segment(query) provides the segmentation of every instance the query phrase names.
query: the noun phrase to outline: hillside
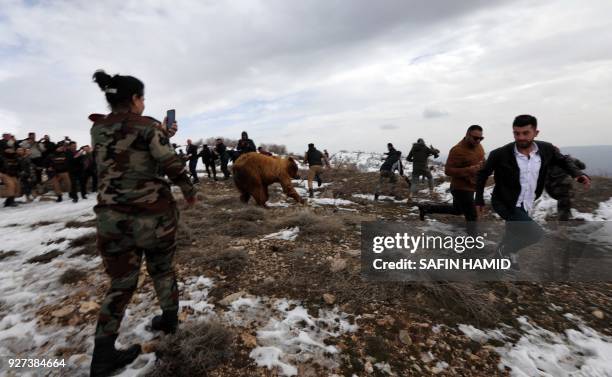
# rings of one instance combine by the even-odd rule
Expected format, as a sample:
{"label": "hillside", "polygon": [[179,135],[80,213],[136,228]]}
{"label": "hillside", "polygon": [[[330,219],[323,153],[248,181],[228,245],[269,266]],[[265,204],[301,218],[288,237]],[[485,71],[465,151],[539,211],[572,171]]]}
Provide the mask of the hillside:
{"label": "hillside", "polygon": [[[346,159],[347,167],[325,171],[323,187],[316,190],[316,197],[302,207],[285,198],[278,186],[272,186],[269,210],[241,204],[231,181],[211,181],[205,178],[200,186],[201,200],[195,207],[182,212],[176,261],[179,280],[182,329],[176,338],[162,338],[147,329],[153,315],[159,312],[151,282],[143,266],[141,282],[122,324],[119,343],[145,342],[147,351],[119,375],[180,375],[177,370],[206,373],[210,376],[392,376],[429,375],[494,376],[547,374],[556,375],[611,375],[612,333],[609,323],[612,313],[612,283],[371,283],[360,277],[360,222],[378,219],[407,222],[417,228],[461,223],[461,219],[443,215],[421,223],[415,202],[429,199],[423,191],[410,201],[404,184],[393,198],[384,195],[378,203],[372,200],[377,173],[367,172],[377,156],[362,156],[357,164],[366,171],[350,169],[355,160]],[[0,222],[4,242],[0,246],[0,353],[4,355],[65,358],[67,365],[60,373],[73,376],[87,375],[93,343],[93,332],[98,305],[108,283],[95,248],[94,198],[74,204],[42,201],[2,211]],[[609,220],[612,215],[612,179],[596,178],[591,191],[578,193],[574,217],[590,220]],[[543,196],[535,214],[540,221],[550,221],[555,212],[554,201]],[[436,170],[436,192],[440,201],[450,200],[448,181]],[[305,181],[293,182],[302,196],[306,196]],[[193,352],[199,345],[209,351],[202,353]],[[490,213],[487,220],[500,221]]]}

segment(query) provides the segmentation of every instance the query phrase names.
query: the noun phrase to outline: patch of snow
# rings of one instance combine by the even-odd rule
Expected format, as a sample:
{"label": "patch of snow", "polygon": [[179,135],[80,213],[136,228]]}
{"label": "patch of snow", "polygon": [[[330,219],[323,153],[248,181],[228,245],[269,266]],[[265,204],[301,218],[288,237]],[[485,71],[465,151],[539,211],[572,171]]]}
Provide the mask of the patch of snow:
{"label": "patch of snow", "polygon": [[336,206],[341,205],[354,205],[357,203],[348,200],[336,198],[311,198],[310,197],[309,202],[319,205],[332,205]]}
{"label": "patch of snow", "polygon": [[471,325],[459,324],[458,326],[459,330],[463,332],[468,338],[479,343],[484,343],[490,339],[501,340],[505,340],[506,337],[501,330],[491,330],[485,331],[478,329]]}
{"label": "patch of snow", "polygon": [[281,202],[270,202],[266,203],[268,207],[277,207],[286,208],[290,206],[290,204],[284,201],[279,201]]}
{"label": "patch of snow", "polygon": [[[612,365],[609,361],[612,350],[612,337],[601,334],[584,324],[577,316],[567,313],[564,317],[574,322],[579,330],[569,329],[562,334],[552,332],[529,322],[528,318],[523,316],[516,319],[520,326],[521,336],[518,341],[514,343],[508,342],[504,346],[495,348],[501,359],[498,369],[510,368],[510,375],[518,377],[541,376],[558,376],[562,377],[585,376],[612,376]],[[509,327],[484,331],[468,325],[459,325],[459,329],[471,339],[483,343],[490,339],[506,341],[509,339],[503,332],[516,330]]]}
{"label": "patch of snow", "polygon": [[299,302],[282,299],[273,299],[265,297],[257,298],[240,298],[231,303],[229,310],[225,314],[225,319],[234,324],[245,327],[257,327],[257,347],[253,349],[250,356],[258,365],[270,369],[278,368],[279,375],[292,376],[297,374],[296,364],[307,362],[315,362],[322,367],[331,368],[339,367],[335,355],[339,352],[335,346],[325,344],[327,339],[339,336],[344,333],[357,331],[357,326],[350,323],[346,314],[338,311],[338,307],[331,310],[320,309],[317,317],[312,316]]}
{"label": "patch of snow", "polygon": [[299,233],[299,227],[295,227],[291,228],[274,233],[269,234],[263,237],[264,240],[268,240],[273,239],[283,240],[294,241],[297,237]]}
{"label": "patch of snow", "polygon": [[511,376],[525,376],[546,375],[563,377],[564,376],[612,376],[612,364],[608,361],[612,353],[612,339],[599,333],[586,325],[580,324],[579,330],[569,329],[563,334],[554,333],[529,323],[526,317],[519,317],[518,320],[525,334],[514,344],[508,344],[496,350],[501,355],[500,370],[505,366],[511,367]]}
{"label": "patch of snow", "polygon": [[[391,201],[395,203],[400,204],[408,203],[408,199],[396,200],[394,197],[390,196],[380,195],[378,199],[380,201]],[[351,196],[358,198],[367,200],[371,201],[375,201],[375,198],[373,194],[354,194]]]}

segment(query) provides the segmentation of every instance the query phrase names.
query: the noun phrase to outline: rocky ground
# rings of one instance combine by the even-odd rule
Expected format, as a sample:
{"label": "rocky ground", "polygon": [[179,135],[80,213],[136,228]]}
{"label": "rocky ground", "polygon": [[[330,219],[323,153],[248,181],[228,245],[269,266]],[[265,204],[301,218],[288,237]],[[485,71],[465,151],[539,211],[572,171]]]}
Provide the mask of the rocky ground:
{"label": "rocky ground", "polygon": [[[325,172],[324,181],[331,183],[317,190],[317,200],[301,205],[285,198],[279,187],[271,187],[271,209],[241,204],[232,182],[203,179],[200,185],[200,200],[195,207],[182,211],[176,261],[181,290],[181,319],[186,330],[180,334],[181,339],[151,335],[142,337],[151,356],[134,369],[123,374],[181,375],[177,370],[196,370],[211,376],[272,376],[292,373],[291,366],[299,376],[419,376],[423,375],[472,376],[511,375],[512,369],[501,359],[499,348],[519,341],[525,330],[525,318],[541,331],[562,334],[587,327],[612,340],[611,315],[612,283],[523,283],[501,282],[465,283],[375,283],[363,281],[360,275],[360,222],[379,219],[420,223],[414,202],[429,199],[424,192],[409,201],[407,186],[401,183],[395,197],[375,202],[365,195],[373,194],[377,173],[360,173],[350,169],[337,169]],[[81,236],[67,240],[52,239],[52,244],[63,245],[28,262],[40,264],[56,261],[53,266],[62,270],[60,281],[63,294],[36,307],[36,325],[61,331],[62,326],[72,329],[62,348],[50,344],[39,346],[82,366],[73,370],[83,374],[91,349],[91,334],[100,299],[108,285],[100,261],[95,255],[95,233],[87,232]],[[121,332],[129,332],[130,325],[144,330],[144,317],[149,320],[156,309],[152,283],[143,268],[143,277]],[[608,200],[612,191],[612,179],[596,178],[592,191],[579,197],[576,206],[582,212],[593,212],[599,203]],[[271,344],[285,352],[278,360],[290,365],[285,369],[272,362],[269,368],[263,367],[267,358],[253,353],[271,351]],[[56,257],[62,254],[89,261],[89,269],[71,268],[69,260],[57,262]],[[504,326],[504,338],[477,335],[464,329],[493,330]],[[90,229],[93,224],[91,217],[66,223],[66,227]],[[270,330],[273,323],[273,330],[286,336],[270,340],[261,330]],[[437,215],[436,221],[459,223],[461,218]],[[152,365],[156,348],[161,361],[156,368],[144,367]],[[200,328],[202,318],[214,321],[213,327]],[[3,250],[0,259],[11,258],[11,250]],[[203,346],[204,354],[193,355],[192,349]],[[10,313],[10,308],[0,307],[0,317]],[[286,312],[298,315],[299,320],[291,321]],[[289,232],[284,236],[266,236],[280,231]],[[436,184],[443,190],[445,180],[438,178]],[[131,341],[130,335],[122,335],[121,343]],[[339,204],[327,205],[333,199],[344,199]],[[440,191],[439,200],[449,197]],[[488,220],[499,221],[489,213]],[[289,332],[296,337],[287,339]]]}

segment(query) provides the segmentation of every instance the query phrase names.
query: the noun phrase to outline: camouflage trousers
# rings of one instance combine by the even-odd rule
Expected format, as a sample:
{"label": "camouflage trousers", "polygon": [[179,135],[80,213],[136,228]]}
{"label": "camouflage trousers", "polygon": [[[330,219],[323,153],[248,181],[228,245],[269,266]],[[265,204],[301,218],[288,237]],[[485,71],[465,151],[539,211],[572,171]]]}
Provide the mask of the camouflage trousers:
{"label": "camouflage trousers", "polygon": [[111,285],[102,303],[96,329],[96,338],[116,336],[126,308],[138,284],[141,262],[144,255],[148,272],[154,282],[154,286],[162,311],[178,313],[178,292],[173,259],[176,248],[176,233],[178,221],[178,211],[174,205],[170,210],[160,214],[128,214],[105,208],[96,207],[97,219],[97,246],[107,273],[111,279]]}

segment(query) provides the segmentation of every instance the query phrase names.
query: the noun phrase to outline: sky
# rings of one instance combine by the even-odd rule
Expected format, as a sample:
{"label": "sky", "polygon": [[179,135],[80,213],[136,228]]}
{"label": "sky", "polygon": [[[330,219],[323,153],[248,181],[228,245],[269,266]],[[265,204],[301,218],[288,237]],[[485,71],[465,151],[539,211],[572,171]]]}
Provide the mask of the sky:
{"label": "sky", "polygon": [[511,123],[517,114],[532,114],[539,119],[540,139],[562,146],[612,144],[612,95],[612,4],[609,0],[567,1],[416,0],[380,1],[359,0],[173,1],[152,0],[124,1],[34,1],[0,0],[0,131],[14,133],[20,139],[32,131],[59,139],[67,135],[81,143],[89,144],[89,114],[109,112],[103,94],[90,78],[96,70],[135,76],[145,83],[145,114],[162,120],[167,109],[175,107],[179,126],[174,142],[218,136],[237,138],[244,129],[258,143],[284,144],[292,152],[302,152],[310,142],[333,153],[339,150],[384,152],[388,141],[405,152],[420,137],[444,152],[460,140],[471,123],[483,126],[487,152],[512,140]]}

